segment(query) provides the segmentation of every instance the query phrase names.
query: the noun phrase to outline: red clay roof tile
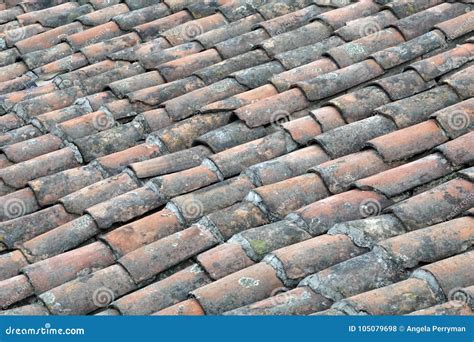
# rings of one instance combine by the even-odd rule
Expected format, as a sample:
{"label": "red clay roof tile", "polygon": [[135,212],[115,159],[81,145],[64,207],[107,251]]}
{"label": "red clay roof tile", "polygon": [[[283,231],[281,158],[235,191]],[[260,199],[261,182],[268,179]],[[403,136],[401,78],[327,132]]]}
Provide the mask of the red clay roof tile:
{"label": "red clay roof tile", "polygon": [[474,159],[473,146],[474,148],[474,132],[471,132],[439,146],[436,149],[442,153],[449,161],[455,165],[470,164]]}
{"label": "red clay roof tile", "polygon": [[284,287],[280,289],[275,290],[274,296],[224,313],[226,315],[306,315],[323,309],[329,306],[330,301],[312,291],[309,287],[300,287],[290,290]]}
{"label": "red clay roof tile", "polygon": [[119,310],[122,315],[147,315],[178,303],[186,299],[189,292],[210,282],[210,280],[204,271],[196,264],[195,264],[162,280],[158,281],[139,290],[125,296],[113,302],[113,306]]}
{"label": "red clay roof tile", "polygon": [[[114,263],[114,259],[110,250],[106,245],[100,242],[95,242],[85,246],[27,266],[22,269],[22,273],[26,274],[34,289],[37,294],[45,292],[55,287],[74,279],[78,276],[82,276],[94,271],[104,268]],[[49,275],[54,274],[54,276]]]}
{"label": "red clay roof tile", "polygon": [[[209,231],[198,225],[194,225],[189,228],[166,237],[129,253],[117,260],[127,271],[135,282],[139,282],[148,279],[202,251],[214,246],[219,242],[216,239]],[[150,264],[149,260],[155,260],[157,263]]]}
{"label": "red clay roof tile", "polygon": [[91,238],[96,235],[99,231],[96,225],[90,216],[84,215],[65,223],[31,239],[23,243],[20,247],[26,258],[31,262],[37,262],[65,252],[69,250],[77,247]]}
{"label": "red clay roof tile", "polygon": [[173,234],[182,229],[182,226],[176,215],[171,211],[167,209],[163,209],[153,214],[144,217],[138,220],[122,226],[102,236],[102,239],[106,241],[108,245],[110,245],[116,255],[120,257],[137,249],[165,237]]}
{"label": "red clay roof tile", "polygon": [[402,315],[418,309],[429,307],[438,303],[436,296],[426,281],[411,278],[385,287],[360,294],[346,299],[333,305],[334,308],[341,310],[349,314],[389,315]]}
{"label": "red clay roof tile", "polygon": [[459,215],[464,211],[474,206],[474,199],[472,195],[474,188],[474,184],[466,180],[457,178],[449,181],[397,204],[393,205],[390,209],[405,225],[405,226],[411,230],[420,228],[454,218]]}
{"label": "red clay roof tile", "polygon": [[374,189],[384,194],[389,197],[393,197],[401,194],[423,184],[445,176],[452,172],[453,169],[447,160],[437,153],[421,158],[409,163],[401,165],[390,170],[384,171],[366,178],[361,179],[355,182],[356,186],[361,189]]}
{"label": "red clay roof tile", "polygon": [[340,193],[348,190],[352,183],[358,180],[372,175],[376,175],[388,169],[388,165],[384,163],[383,159],[378,154],[372,150],[368,150],[355,153],[325,162],[312,168],[311,170],[319,174],[332,193]]}
{"label": "red clay roof tile", "polygon": [[319,100],[336,94],[370,80],[383,74],[383,70],[374,60],[366,60],[338,70],[321,75],[307,81],[297,83],[296,85],[302,89],[309,100]]}
{"label": "red clay roof tile", "polygon": [[387,162],[392,162],[405,159],[428,150],[447,141],[448,139],[441,128],[432,120],[430,120],[384,135],[368,141],[368,145],[373,147],[383,158]]}
{"label": "red clay roof tile", "polygon": [[264,263],[259,263],[220,279],[196,290],[192,291],[192,295],[197,299],[202,306],[207,315],[213,315],[225,312],[257,301],[268,297],[275,289],[283,287],[281,281],[277,278],[275,270],[271,267]]}

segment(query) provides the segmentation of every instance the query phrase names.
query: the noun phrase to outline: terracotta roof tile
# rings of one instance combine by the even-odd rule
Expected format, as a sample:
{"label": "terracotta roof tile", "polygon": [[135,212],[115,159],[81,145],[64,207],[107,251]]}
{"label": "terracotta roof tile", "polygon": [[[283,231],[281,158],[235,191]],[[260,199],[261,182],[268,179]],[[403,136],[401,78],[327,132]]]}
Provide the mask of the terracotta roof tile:
{"label": "terracotta roof tile", "polygon": [[[385,136],[396,128],[395,124],[390,120],[380,115],[376,115],[347,125],[342,126],[321,134],[315,138],[315,141],[320,144],[323,148],[331,157],[336,158],[360,150],[367,141],[376,137]],[[348,141],[343,138],[348,136],[352,138]]]}
{"label": "terracotta roof tile", "polygon": [[432,80],[436,78],[460,67],[469,61],[472,54],[472,44],[464,44],[450,50],[416,62],[409,66],[414,69],[427,81]]}
{"label": "terracotta roof tile", "polygon": [[275,270],[271,267],[264,263],[260,263],[227,276],[217,281],[200,288],[191,292],[202,306],[206,314],[213,315],[234,309],[257,301],[268,297],[275,289],[283,287],[281,281],[277,278]]}
{"label": "terracotta roof tile", "polygon": [[[426,91],[382,106],[376,109],[376,113],[389,117],[396,123],[399,128],[404,128],[421,122],[427,119],[429,115],[441,109],[459,102],[459,99],[455,92],[449,87],[445,86],[441,86]],[[423,103],[423,106],[419,106],[419,103]]]}
{"label": "terracotta roof tile", "polygon": [[256,46],[264,41],[269,38],[268,33],[263,29],[257,29],[247,33],[234,37],[218,43],[214,46],[220,55],[227,59],[249,51]]}
{"label": "terracotta roof tile", "polygon": [[428,150],[447,141],[448,139],[441,128],[432,120],[430,120],[378,137],[369,141],[368,140],[368,145],[373,146],[386,162],[391,162],[405,159]]}
{"label": "terracotta roof tile", "polygon": [[469,181],[462,179],[453,179],[434,188],[397,204],[393,205],[390,209],[396,216],[402,220],[406,227],[411,230],[424,227],[428,225],[438,223],[448,219],[451,219],[474,205],[474,199],[471,194],[474,189],[474,185]]}
{"label": "terracotta roof tile", "polygon": [[23,54],[29,53],[51,47],[60,42],[65,35],[73,35],[80,34],[83,28],[80,23],[75,22],[53,29],[49,30],[43,33],[20,41],[15,44],[16,48]]}
{"label": "terracotta roof tile", "polygon": [[448,39],[453,40],[458,38],[463,35],[468,33],[474,30],[474,27],[472,23],[473,19],[473,14],[469,12],[467,7],[465,14],[453,18],[436,25],[435,27],[439,29],[446,35]]}
{"label": "terracotta roof tile", "polygon": [[422,267],[413,273],[413,277],[429,280],[433,279],[440,290],[441,295],[449,298],[449,295],[453,289],[457,289],[471,285],[474,281],[472,272],[465,272],[472,264],[474,253],[471,251],[454,256]]}
{"label": "terracotta roof tile", "polygon": [[354,257],[363,253],[365,253],[366,249],[355,246],[349,236],[339,235],[325,235],[287,246],[272,252],[269,261],[273,256],[282,263],[285,276],[288,282],[293,283],[298,281],[311,274],[318,272],[336,264]]}
{"label": "terracotta roof tile", "polygon": [[317,165],[328,160],[329,158],[319,146],[310,146],[282,156],[275,159],[251,166],[247,169],[246,174],[250,176],[252,180],[255,184],[264,185],[272,184],[283,180],[303,174],[312,166]]}
{"label": "terracotta roof tile", "polygon": [[328,234],[337,236],[341,234],[347,235],[357,247],[373,249],[379,242],[405,233],[405,229],[403,225],[395,216],[388,214],[384,215],[374,216],[361,219],[335,224],[328,232]]}
{"label": "terracotta roof tile", "polygon": [[408,279],[385,287],[360,294],[343,300],[337,303],[332,307],[344,311],[349,314],[389,315],[400,315],[408,313],[415,310],[428,307],[438,303],[436,295],[425,281],[417,279]]}
{"label": "terracotta roof tile", "polygon": [[[308,23],[312,19],[326,10],[325,8],[314,5],[311,5],[298,10],[293,7],[293,11],[288,12],[288,9],[283,6],[273,6],[270,4],[263,6],[259,9],[259,13],[262,13],[266,19],[271,18],[261,23],[256,27],[263,27],[272,37],[298,28]],[[278,15],[269,15],[268,11],[279,11]],[[284,7],[284,11],[280,11],[283,9]]]}
{"label": "terracotta roof tile", "polygon": [[180,120],[190,116],[199,110],[201,106],[238,94],[245,90],[243,86],[233,79],[225,79],[200,89],[195,90],[165,102],[165,107],[168,113],[173,120]]}
{"label": "terracotta roof tile", "polygon": [[389,205],[390,201],[383,196],[376,193],[368,191],[351,190],[346,192],[322,199],[306,206],[296,211],[288,216],[289,219],[302,225],[313,235],[318,235],[327,232],[334,224],[347,221],[373,216],[379,214],[381,210]]}
{"label": "terracotta roof tile", "polygon": [[394,25],[398,30],[402,32],[406,39],[408,40],[427,32],[436,24],[453,18],[465,13],[468,8],[467,4],[456,3],[452,4],[444,3],[437,6],[432,7],[409,16],[398,21]]}
{"label": "terracotta roof tile", "polygon": [[31,22],[38,22],[45,27],[50,27],[54,28],[66,25],[81,16],[89,13],[94,10],[92,6],[88,4],[85,4],[81,6],[78,4],[73,2],[69,2],[60,5],[38,11],[26,13],[21,16],[23,21],[27,20]]}
{"label": "terracotta roof tile", "polygon": [[62,253],[79,246],[100,232],[90,216],[84,215],[66,222],[23,243],[21,249],[27,259],[31,262],[37,262],[44,259],[49,258]]}
{"label": "terracotta roof tile", "polygon": [[205,272],[196,264],[195,264],[162,280],[156,282],[121,298],[113,302],[113,306],[119,310],[122,315],[147,315],[178,303],[186,299],[188,292],[205,285],[210,281]]}
{"label": "terracotta roof tile", "polygon": [[414,71],[408,71],[403,73],[392,76],[387,77],[373,82],[374,85],[377,85],[383,89],[389,96],[392,101],[399,100],[424,91],[434,86],[434,82],[426,82]]}
{"label": "terracotta roof tile", "polygon": [[133,28],[140,36],[142,40],[147,41],[157,37],[161,33],[167,30],[186,22],[192,20],[192,17],[188,11],[179,11],[168,16],[164,17],[136,26]]}
{"label": "terracotta roof tile", "polygon": [[374,33],[334,48],[330,49],[327,53],[341,68],[348,66],[361,61],[368,57],[372,53],[400,44],[404,42],[403,36],[396,30],[392,28],[388,28]]}
{"label": "terracotta roof tile", "polygon": [[460,303],[457,301],[450,301],[445,303],[432,306],[428,308],[418,310],[410,313],[409,315],[426,315],[433,316],[442,315],[457,316],[455,315],[464,316],[470,316],[474,314],[471,308],[466,304]]}
{"label": "terracotta roof tile", "polygon": [[420,264],[434,262],[463,252],[469,249],[470,244],[465,241],[471,241],[473,218],[467,217],[463,217],[422,229],[417,230],[388,239],[379,243],[377,248],[381,248],[384,253],[388,253],[392,259],[407,269],[414,268]]}
{"label": "terracotta roof tile", "polygon": [[339,193],[348,190],[351,184],[355,181],[372,175],[376,175],[388,169],[388,165],[384,163],[383,159],[375,152],[371,150],[354,153],[326,162],[312,168],[311,170],[319,174],[332,193]]}
{"label": "terracotta roof tile", "polygon": [[275,295],[271,297],[246,306],[241,307],[227,312],[224,315],[306,315],[310,313],[324,309],[329,305],[329,301],[320,295],[315,293],[308,287],[299,287],[292,290],[289,290],[284,287],[275,292]]}
{"label": "terracotta roof tile", "polygon": [[241,202],[233,205],[227,208],[222,209],[210,214],[204,218],[208,219],[204,221],[216,227],[223,238],[226,240],[235,234],[249,228],[259,226],[268,223],[268,218],[259,208],[251,203],[245,202]]}
{"label": "terracotta roof tile", "polygon": [[[94,220],[97,224],[99,228],[103,229],[111,227],[114,223],[124,223],[149,211],[157,208],[164,203],[164,197],[151,187],[149,186],[143,186],[112,198],[88,208],[86,211]],[[127,210],[123,210],[123,208],[127,208]]]}
{"label": "terracotta roof tile", "polygon": [[198,78],[194,76],[172,82],[135,91],[126,96],[133,102],[139,101],[149,105],[156,105],[180,96],[187,93],[189,91],[193,91],[204,86],[204,83]]}
{"label": "terracotta roof tile", "polygon": [[97,10],[95,11],[76,18],[76,20],[80,22],[86,26],[98,26],[106,23],[110,21],[114,16],[129,12],[128,6],[125,4],[119,4],[115,5],[109,6],[103,9]]}
{"label": "terracotta roof tile", "polygon": [[14,308],[9,310],[2,311],[1,310],[0,315],[9,315],[30,316],[45,316],[49,315],[49,313],[43,304],[37,303],[33,304],[25,305],[23,306]]}
{"label": "terracotta roof tile", "polygon": [[320,177],[312,174],[307,174],[296,177],[273,184],[257,188],[250,193],[248,198],[264,209],[265,212],[272,217],[281,219],[292,211],[328,196],[329,194],[324,183]]}
{"label": "terracotta roof tile", "polygon": [[224,177],[231,177],[241,172],[247,167],[257,163],[272,159],[292,151],[295,147],[293,142],[287,139],[286,133],[282,132],[277,132],[262,138],[232,148],[209,157],[209,158],[217,167]]}
{"label": "terracotta roof tile", "polygon": [[248,125],[251,127],[255,127],[270,123],[274,123],[286,118],[296,111],[306,108],[309,104],[307,99],[299,89],[293,89],[261,100],[252,104],[247,105],[236,110],[235,114]]}
{"label": "terracotta roof tile", "polygon": [[[214,236],[209,231],[198,225],[194,225],[189,228],[166,237],[129,253],[118,260],[119,263],[124,266],[127,271],[135,282],[139,282],[150,278],[192,256],[217,244],[218,242]],[[149,259],[159,261],[150,265]]]}
{"label": "terracotta roof tile", "polygon": [[32,287],[25,275],[20,275],[1,281],[0,282],[0,305],[3,307],[8,307],[13,304],[32,295]]}
{"label": "terracotta roof tile", "polygon": [[111,247],[116,255],[121,256],[125,255],[130,252],[165,237],[173,234],[182,229],[182,226],[176,215],[171,211],[167,209],[162,210],[120,227],[106,234],[102,237]]}
{"label": "terracotta roof tile", "polygon": [[[473,96],[474,92],[472,85],[472,71],[474,70],[474,66],[470,66],[451,76],[444,81],[455,89],[456,93],[464,100],[469,98]],[[472,56],[472,51],[471,54]]]}
{"label": "terracotta roof tile", "polygon": [[[118,36],[123,34],[123,33],[115,22],[108,22],[101,25],[96,26],[74,34],[69,35],[66,40],[71,46],[76,52],[88,45],[93,44],[107,40]],[[82,25],[78,24],[81,26],[82,30]]]}
{"label": "terracotta roof tile", "polygon": [[59,150],[48,153],[37,157],[8,167],[0,170],[0,176],[4,182],[13,187],[20,188],[26,185],[28,181],[44,176],[45,176],[77,166],[79,163],[75,151],[68,147],[66,147]]}
{"label": "terracotta roof tile", "polygon": [[363,37],[379,31],[391,25],[397,21],[396,17],[391,11],[387,10],[383,10],[372,15],[355,19],[349,21],[343,26],[334,32],[341,37],[346,41],[352,41]]}
{"label": "terracotta roof tile", "polygon": [[138,122],[132,120],[132,122],[104,131],[93,134],[86,137],[82,137],[74,140],[74,144],[76,145],[86,162],[89,162],[99,157],[126,149],[135,145],[136,143],[144,138],[144,126]]}
{"label": "terracotta roof tile", "polygon": [[407,41],[407,42],[376,52],[370,56],[385,69],[389,69],[415,59],[436,49],[442,47],[444,40],[442,35],[439,31],[431,31]]}
{"label": "terracotta roof tile", "polygon": [[203,267],[213,280],[216,280],[255,264],[247,255],[241,246],[235,243],[224,243],[198,255],[197,259],[199,263]]}
{"label": "terracotta roof tile", "polygon": [[66,212],[61,205],[56,205],[31,214],[16,218],[12,220],[0,223],[0,230],[2,233],[2,243],[3,243],[11,248],[22,242],[26,241],[45,232],[55,228],[74,219],[75,215]]}
{"label": "terracotta roof tile", "polygon": [[373,1],[369,0],[370,1],[362,1],[327,12],[323,13],[317,17],[332,26],[332,28],[337,29],[343,26],[347,22],[364,16],[368,16],[377,12],[381,7]]}
{"label": "terracotta roof tile", "polygon": [[114,298],[122,295],[133,290],[135,286],[125,270],[120,265],[113,265],[88,275],[83,276],[41,294],[40,297],[47,307],[50,312],[57,315],[71,315],[86,314],[104,306],[103,299],[107,304]]}
{"label": "terracotta roof tile", "polygon": [[[277,87],[279,91],[283,91],[287,90],[294,84],[299,81],[304,81],[324,74],[333,71],[337,70],[337,64],[329,58],[323,58],[317,59],[313,62],[309,63],[281,73],[276,75],[271,78],[271,82]],[[292,50],[291,52],[296,51]]]}
{"label": "terracotta roof tile", "polygon": [[80,189],[60,199],[60,201],[65,207],[68,212],[82,214],[84,210],[94,205],[102,202],[108,199],[136,188],[137,186],[136,182],[126,173],[121,173],[121,174],[102,180]]}
{"label": "terracotta roof tile", "polygon": [[472,163],[474,159],[473,148],[473,141],[474,133],[470,132],[458,138],[441,145],[437,148],[449,161],[455,165],[459,165]]}
{"label": "terracotta roof tile", "polygon": [[131,11],[120,14],[113,17],[113,20],[119,25],[122,30],[130,30],[137,26],[168,15],[170,14],[168,7],[163,3],[154,4],[153,2],[150,2],[150,6],[145,7],[133,8],[135,2],[131,1],[130,4],[127,4]]}
{"label": "terracotta roof tile", "polygon": [[14,47],[18,43],[21,48],[22,45],[21,40],[26,40],[31,37],[33,37],[38,34],[47,31],[42,25],[38,24],[33,24],[31,25],[14,27],[10,29],[9,28],[0,34],[0,46],[2,49]]}
{"label": "terracotta roof tile", "polygon": [[268,84],[263,86],[243,92],[227,98],[212,103],[201,107],[200,112],[205,113],[210,113],[233,110],[246,105],[253,103],[257,101],[268,97],[277,94],[277,91],[274,86]]}
{"label": "terracotta roof tile", "polygon": [[262,48],[270,55],[274,56],[280,53],[298,48],[302,46],[318,43],[331,35],[332,29],[325,24],[319,21],[315,21],[299,28],[295,30],[284,33],[266,40],[261,43]]}
{"label": "terracotta roof tile", "polygon": [[196,316],[205,315],[204,311],[198,301],[194,299],[189,299],[159,311],[152,315],[164,315],[168,316],[173,315],[177,315]]}
{"label": "terracotta roof tile", "polygon": [[[77,277],[77,275],[85,275],[93,270],[97,270],[111,265],[114,261],[110,249],[104,244],[100,242],[96,242],[85,246],[27,266],[22,269],[22,273],[26,274],[36,293],[40,294]],[[55,274],[50,278],[49,274]]]}
{"label": "terracotta roof tile", "polygon": [[399,18],[403,18],[437,5],[443,2],[442,0],[432,0],[410,1],[405,1],[401,0],[399,1],[394,1],[387,4],[383,7],[389,9]]}
{"label": "terracotta roof tile", "polygon": [[338,108],[331,106],[323,106],[323,107],[310,111],[310,116],[318,123],[322,132],[330,131],[338,127],[344,126],[346,123]]}
{"label": "terracotta roof tile", "polygon": [[315,61],[321,57],[323,53],[329,49],[343,44],[345,42],[337,36],[331,36],[317,43],[305,46],[278,54],[273,58],[277,59],[287,70],[299,67],[309,63]]}
{"label": "terracotta roof tile", "polygon": [[259,261],[270,252],[279,248],[306,240],[311,237],[305,230],[298,228],[298,226],[288,221],[284,220],[259,227],[246,230],[233,236],[229,241],[239,243],[244,249],[251,259],[255,261]]}
{"label": "terracotta roof tile", "polygon": [[0,265],[2,266],[0,276],[0,280],[5,280],[17,275],[22,267],[28,265],[27,261],[23,255],[20,251],[12,251],[14,252],[5,253],[0,256]]}
{"label": "terracotta roof tile", "polygon": [[335,301],[391,284],[394,282],[402,280],[406,276],[397,271],[395,265],[371,252],[369,252],[330,267],[304,279],[298,286],[309,286],[316,292],[331,300]]}
{"label": "terracotta roof tile", "polygon": [[240,177],[231,178],[222,182],[206,187],[192,193],[179,196],[172,199],[169,204],[176,208],[186,222],[190,223],[198,219],[199,217],[215,211],[232,205],[237,202],[241,201],[250,190],[255,187],[248,177],[244,176],[238,176]]}
{"label": "terracotta roof tile", "polygon": [[310,100],[319,100],[336,94],[365,82],[383,74],[383,70],[374,60],[366,60],[326,74],[319,76],[307,81],[297,83],[297,86],[301,88]]}
{"label": "terracotta roof tile", "polygon": [[310,116],[304,116],[304,117],[293,120],[288,121],[283,123],[282,126],[291,136],[294,141],[301,145],[305,145],[315,136],[321,134],[321,129],[318,123]]}
{"label": "terracotta roof tile", "polygon": [[451,173],[453,170],[448,161],[439,154],[432,154],[414,161],[374,175],[359,180],[355,183],[358,188],[365,189],[375,189],[389,197],[393,197],[401,194],[423,184],[445,176]]}

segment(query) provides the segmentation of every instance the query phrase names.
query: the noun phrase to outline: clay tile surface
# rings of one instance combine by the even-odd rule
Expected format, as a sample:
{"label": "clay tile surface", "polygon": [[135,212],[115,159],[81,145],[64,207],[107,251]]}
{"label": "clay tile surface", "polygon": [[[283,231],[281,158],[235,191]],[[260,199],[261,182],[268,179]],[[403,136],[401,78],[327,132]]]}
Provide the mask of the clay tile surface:
{"label": "clay tile surface", "polygon": [[[454,314],[472,314],[472,305],[454,306],[448,292],[456,288],[471,291],[472,228],[474,181],[473,46],[473,20],[468,1],[419,0],[278,0],[274,1],[104,0],[71,1],[9,0],[0,5],[0,315],[251,315]],[[104,304],[94,301],[94,294],[104,291],[113,298]]]}

